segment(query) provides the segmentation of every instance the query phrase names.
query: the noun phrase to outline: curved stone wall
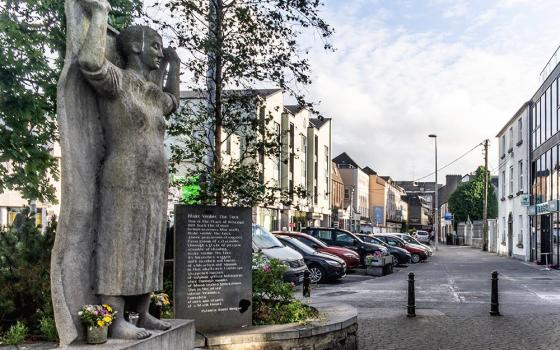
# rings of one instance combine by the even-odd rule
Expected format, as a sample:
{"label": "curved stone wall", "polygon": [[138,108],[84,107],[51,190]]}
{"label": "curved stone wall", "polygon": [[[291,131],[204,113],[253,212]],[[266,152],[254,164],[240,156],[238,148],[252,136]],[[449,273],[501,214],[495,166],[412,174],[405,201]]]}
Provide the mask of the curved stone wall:
{"label": "curved stone wall", "polygon": [[206,349],[211,350],[317,350],[357,350],[357,311],[354,307],[345,304],[317,303],[309,304],[318,309],[321,314],[320,319],[304,324],[292,324],[268,326],[255,326],[235,331],[206,334]]}

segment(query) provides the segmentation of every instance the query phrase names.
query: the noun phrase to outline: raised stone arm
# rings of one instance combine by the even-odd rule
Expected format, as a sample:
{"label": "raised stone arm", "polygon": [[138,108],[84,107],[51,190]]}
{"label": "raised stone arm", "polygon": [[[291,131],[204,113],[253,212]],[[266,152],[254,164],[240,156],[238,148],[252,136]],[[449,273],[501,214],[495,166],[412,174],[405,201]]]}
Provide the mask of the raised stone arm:
{"label": "raised stone arm", "polygon": [[174,48],[169,47],[163,50],[164,59],[169,65],[169,71],[167,76],[167,80],[163,90],[175,96],[178,102],[180,99],[180,59]]}
{"label": "raised stone arm", "polygon": [[79,2],[91,15],[91,20],[87,35],[78,55],[78,62],[81,67],[89,71],[97,71],[102,68],[105,58],[106,37],[108,13],[111,8],[107,0],[79,0]]}

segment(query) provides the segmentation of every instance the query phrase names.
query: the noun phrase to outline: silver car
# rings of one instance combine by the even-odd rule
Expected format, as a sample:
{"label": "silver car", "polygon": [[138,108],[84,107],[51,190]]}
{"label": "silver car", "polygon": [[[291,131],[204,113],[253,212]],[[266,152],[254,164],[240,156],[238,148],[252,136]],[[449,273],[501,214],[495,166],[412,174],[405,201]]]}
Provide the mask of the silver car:
{"label": "silver car", "polygon": [[430,237],[428,232],[426,231],[421,230],[417,230],[415,234],[415,238],[421,243],[428,244],[430,243]]}

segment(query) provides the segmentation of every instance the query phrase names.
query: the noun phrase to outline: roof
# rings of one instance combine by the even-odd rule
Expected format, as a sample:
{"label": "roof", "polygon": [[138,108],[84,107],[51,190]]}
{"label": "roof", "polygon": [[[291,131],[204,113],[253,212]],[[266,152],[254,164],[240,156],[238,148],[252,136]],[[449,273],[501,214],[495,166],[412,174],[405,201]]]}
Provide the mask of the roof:
{"label": "roof", "polygon": [[[241,95],[249,95],[254,94],[265,98],[269,96],[273,95],[279,92],[282,92],[282,89],[277,88],[275,89],[258,89],[250,90],[252,89],[229,90],[224,90],[224,96],[230,95],[234,93]],[[181,91],[180,94],[181,99],[202,99],[207,97],[204,91],[185,90],[187,91]]]}
{"label": "roof", "polygon": [[304,109],[304,107],[299,105],[285,105],[284,108],[294,115],[298,113],[302,110]]}
{"label": "roof", "polygon": [[366,174],[371,175],[377,175],[377,172],[372,169],[368,166],[366,166],[366,167],[362,169]]}
{"label": "roof", "polygon": [[329,118],[320,117],[318,118],[310,118],[309,122],[310,122],[311,125],[316,128],[319,129],[324,125],[332,120],[333,119]]}
{"label": "roof", "polygon": [[360,168],[356,162],[345,152],[342,153],[333,159],[333,162],[337,164],[338,165],[351,165],[355,168]]}
{"label": "roof", "polygon": [[503,127],[498,133],[496,136],[496,137],[500,137],[508,128],[521,114],[527,107],[528,109],[531,102],[529,101],[527,101],[521,106],[513,116]]}

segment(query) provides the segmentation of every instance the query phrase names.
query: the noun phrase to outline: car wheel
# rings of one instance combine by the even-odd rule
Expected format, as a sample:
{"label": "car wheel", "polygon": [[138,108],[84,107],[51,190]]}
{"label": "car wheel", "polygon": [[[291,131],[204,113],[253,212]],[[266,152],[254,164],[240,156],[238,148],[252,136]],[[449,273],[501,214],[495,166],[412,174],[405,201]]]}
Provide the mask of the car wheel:
{"label": "car wheel", "polygon": [[309,268],[310,273],[310,277],[311,283],[318,283],[324,280],[325,276],[324,270],[321,267],[317,266],[314,265]]}
{"label": "car wheel", "polygon": [[392,262],[393,267],[397,267],[399,264],[400,263],[398,257],[394,255],[393,256],[393,264]]}
{"label": "car wheel", "polygon": [[412,254],[411,257],[411,261],[412,263],[416,263],[420,262],[420,256],[417,254]]}

